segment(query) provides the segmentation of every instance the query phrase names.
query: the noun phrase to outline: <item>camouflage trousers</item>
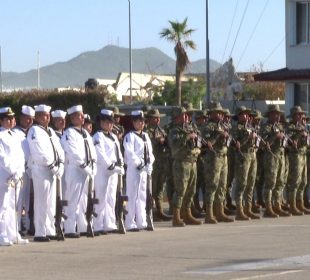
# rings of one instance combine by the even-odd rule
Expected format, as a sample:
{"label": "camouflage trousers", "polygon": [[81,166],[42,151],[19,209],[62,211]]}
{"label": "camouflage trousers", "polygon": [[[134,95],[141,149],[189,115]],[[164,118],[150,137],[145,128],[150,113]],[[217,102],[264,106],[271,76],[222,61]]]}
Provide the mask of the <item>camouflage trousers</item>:
{"label": "camouflage trousers", "polygon": [[196,162],[189,162],[177,160],[173,160],[173,169],[174,187],[175,187],[173,195],[173,204],[175,208],[181,208],[182,206],[185,208],[191,208],[192,200],[196,190],[197,171]]}
{"label": "camouflage trousers", "polygon": [[224,202],[226,197],[227,171],[228,173],[227,162],[227,155],[225,154],[211,153],[207,153],[204,159],[204,164],[205,186],[205,202],[207,206],[210,205],[214,202]]}
{"label": "camouflage trousers", "polygon": [[306,188],[307,180],[307,161],[306,154],[304,153],[294,153],[290,152],[288,154],[289,166],[289,170],[288,174],[287,183],[288,192],[291,193],[296,193],[296,200],[301,200],[303,199],[304,189]]}
{"label": "camouflage trousers", "polygon": [[235,153],[235,179],[236,183],[235,198],[237,205],[242,205],[244,201],[250,204],[252,203],[253,191],[255,183],[256,177],[257,165],[256,158],[256,154],[254,150],[253,152],[243,153]]}
{"label": "camouflage trousers", "polygon": [[156,159],[153,166],[152,179],[152,194],[155,201],[161,201],[163,200],[163,196],[164,186],[166,182],[166,188],[167,194],[169,191],[169,183],[168,185],[169,180],[169,176],[173,176],[171,175],[170,164],[170,159],[168,158],[159,158],[161,157],[157,158]]}
{"label": "camouflage trousers", "polygon": [[276,151],[272,153],[267,151],[264,154],[264,163],[265,185],[265,190],[264,197],[265,203],[271,202],[273,200],[277,202],[282,202],[283,191],[285,184],[284,180],[285,168],[285,156],[284,151]]}

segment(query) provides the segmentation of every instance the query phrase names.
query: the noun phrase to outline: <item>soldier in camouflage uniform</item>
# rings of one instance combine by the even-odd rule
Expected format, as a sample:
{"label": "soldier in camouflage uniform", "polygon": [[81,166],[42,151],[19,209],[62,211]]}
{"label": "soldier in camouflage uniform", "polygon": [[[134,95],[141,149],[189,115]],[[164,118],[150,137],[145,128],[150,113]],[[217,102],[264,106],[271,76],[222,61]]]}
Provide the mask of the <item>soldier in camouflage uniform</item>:
{"label": "soldier in camouflage uniform", "polygon": [[279,216],[290,216],[290,214],[282,209],[282,201],[284,185],[285,159],[285,155],[284,138],[285,140],[284,128],[280,122],[281,114],[283,113],[280,109],[278,105],[268,105],[268,109],[265,116],[268,118],[267,122],[261,127],[261,135],[265,141],[263,163],[265,179],[265,185],[264,200],[266,209],[263,217],[268,217],[275,218]]}
{"label": "soldier in camouflage uniform", "polygon": [[289,195],[290,213],[293,215],[297,215],[310,214],[310,210],[306,208],[305,209],[303,197],[305,188],[307,183],[307,144],[308,134],[302,122],[305,115],[305,113],[300,106],[295,106],[291,108],[291,115],[292,119],[287,128],[287,132],[289,139],[288,144],[288,151],[289,169],[287,181],[287,184]]}
{"label": "soldier in camouflage uniform", "polygon": [[[206,142],[205,144],[207,147],[205,154],[203,156],[205,180],[205,196],[206,212],[205,223],[209,223],[214,224],[218,222],[233,222],[234,220],[227,216],[224,212],[224,203],[226,196],[227,170],[227,140],[229,136],[222,123],[224,111],[222,107],[219,103],[211,103],[209,110],[209,121],[206,127],[206,129],[201,132],[203,138]],[[213,206],[214,208],[215,218],[213,214]]]}
{"label": "soldier in camouflage uniform", "polygon": [[[203,158],[202,154],[204,153],[203,149],[202,149],[197,161],[197,177],[196,192],[193,200],[195,208],[201,213],[205,208],[205,203],[203,203],[203,207],[201,208],[199,199],[200,193],[201,192],[204,198],[205,192],[205,179],[204,177]],[[206,121],[208,117],[207,112],[206,110],[200,110],[195,113],[195,118],[196,124],[198,131],[202,131],[204,130],[206,125]]]}
{"label": "soldier in camouflage uniform", "polygon": [[[197,176],[196,164],[198,156],[200,153],[200,149],[197,144],[197,133],[187,127],[188,120],[185,108],[176,107],[172,113],[173,121],[173,125],[169,132],[168,139],[169,147],[170,145],[173,161],[173,168],[174,184],[175,188],[173,198],[173,219],[172,226],[179,227],[185,226],[185,224],[199,225],[202,223],[192,216],[191,209],[192,200],[195,193]],[[180,210],[181,206],[184,210],[183,216],[184,222],[180,217]]]}
{"label": "soldier in camouflage uniform", "polygon": [[226,206],[225,210],[226,214],[231,214],[232,210],[236,210],[235,206],[232,202],[232,185],[234,177],[234,149],[231,142],[231,136],[230,136],[232,128],[232,116],[229,110],[230,109],[224,109],[223,123],[225,131],[229,134],[229,136],[227,144],[227,164],[228,168],[227,171],[226,202]]}
{"label": "soldier in camouflage uniform", "polygon": [[[255,142],[257,143],[256,152],[257,167],[256,178],[254,188],[254,193],[256,193],[256,195],[257,203],[256,201],[254,196],[253,194],[252,207],[252,211],[259,214],[260,212],[260,208],[263,203],[264,199],[263,198],[264,176],[263,159],[263,153],[262,144],[259,140]],[[261,120],[264,118],[259,110],[254,110],[251,112],[252,120],[252,126],[257,134],[260,130],[261,124]]]}
{"label": "soldier in camouflage uniform", "polygon": [[[256,157],[256,145],[257,135],[249,123],[250,115],[251,110],[243,106],[236,109],[236,115],[238,122],[233,131],[233,135],[236,142],[235,165],[235,175],[236,185],[235,196],[237,208],[236,220],[242,220],[259,219],[260,217],[252,212],[252,204],[253,190],[255,182],[257,166]],[[243,207],[243,202],[245,202],[245,207]]]}
{"label": "soldier in camouflage uniform", "polygon": [[153,148],[153,153],[155,157],[155,161],[153,165],[152,182],[152,192],[156,207],[157,211],[154,217],[155,220],[169,221],[172,219],[166,215],[163,210],[163,195],[164,185],[169,175],[170,150],[168,146],[167,134],[164,129],[160,127],[160,118],[166,115],[159,113],[158,109],[152,109],[147,112],[148,123],[147,132],[151,140]]}
{"label": "soldier in camouflage uniform", "polygon": [[[307,151],[307,183],[304,192],[304,204],[306,208],[310,208],[309,195],[309,190],[310,172],[310,147],[308,144]],[[304,124],[306,129],[309,135],[308,123],[310,119],[309,117],[305,117],[304,120]]]}
{"label": "soldier in camouflage uniform", "polygon": [[120,124],[120,118],[123,116],[125,116],[125,114],[120,112],[118,107],[114,106],[116,107],[112,107],[111,110],[113,111],[114,117],[114,122],[115,120],[112,131],[117,137],[120,143],[122,144],[125,131],[124,127]]}

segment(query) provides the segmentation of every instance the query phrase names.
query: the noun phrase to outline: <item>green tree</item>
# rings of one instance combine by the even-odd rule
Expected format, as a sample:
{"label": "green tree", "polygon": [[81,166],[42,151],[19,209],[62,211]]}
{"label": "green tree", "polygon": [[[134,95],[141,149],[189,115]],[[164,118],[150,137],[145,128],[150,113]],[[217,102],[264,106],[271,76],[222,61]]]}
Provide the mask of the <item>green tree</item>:
{"label": "green tree", "polygon": [[159,33],[161,38],[166,38],[169,42],[173,42],[175,45],[174,49],[176,57],[176,102],[178,106],[181,106],[182,98],[181,92],[182,86],[181,79],[186,68],[190,62],[189,61],[187,53],[185,49],[187,48],[196,49],[196,45],[193,41],[188,39],[192,34],[196,30],[192,29],[189,29],[187,25],[187,18],[185,18],[183,22],[173,21],[169,21],[170,25],[170,28],[165,28]]}

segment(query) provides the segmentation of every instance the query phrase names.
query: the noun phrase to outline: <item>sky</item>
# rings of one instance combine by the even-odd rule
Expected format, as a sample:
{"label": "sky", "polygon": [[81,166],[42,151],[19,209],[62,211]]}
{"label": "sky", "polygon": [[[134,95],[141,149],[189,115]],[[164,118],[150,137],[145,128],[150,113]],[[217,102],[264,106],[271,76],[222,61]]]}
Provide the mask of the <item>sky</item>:
{"label": "sky", "polygon": [[[62,61],[67,61],[83,52],[98,50],[109,44],[125,47],[129,47],[129,0],[0,0],[0,44],[2,52],[2,71],[24,72],[37,67],[37,53],[40,52],[40,65],[43,66]],[[263,63],[263,70],[274,70],[285,66],[285,0],[209,0],[209,34],[210,58],[222,63],[232,56],[237,71],[249,71]],[[174,59],[173,44],[161,38],[158,33],[164,28],[169,27],[169,20],[181,22],[188,17],[188,27],[196,30],[190,38],[197,44],[197,51],[188,50],[190,61],[206,58],[206,0],[130,0],[131,18],[132,48],[156,47]]]}

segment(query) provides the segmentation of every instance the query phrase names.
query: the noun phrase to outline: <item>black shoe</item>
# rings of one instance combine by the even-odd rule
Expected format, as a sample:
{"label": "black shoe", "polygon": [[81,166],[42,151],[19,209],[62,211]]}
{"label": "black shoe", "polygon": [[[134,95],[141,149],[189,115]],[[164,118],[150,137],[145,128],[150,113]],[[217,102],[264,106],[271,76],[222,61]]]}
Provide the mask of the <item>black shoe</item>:
{"label": "black shoe", "polygon": [[80,234],[76,233],[66,233],[65,236],[65,238],[80,238]]}
{"label": "black shoe", "polygon": [[46,236],[35,236],[33,240],[35,242],[48,242],[51,240]]}
{"label": "black shoe", "polygon": [[133,228],[126,231],[130,232],[137,232],[141,231],[137,228]]}
{"label": "black shoe", "polygon": [[58,240],[58,237],[54,235],[47,235],[47,237],[51,240]]}
{"label": "black shoe", "polygon": [[107,235],[107,232],[103,230],[98,230],[100,231],[94,231],[94,236]]}
{"label": "black shoe", "polygon": [[116,229],[112,230],[110,230],[104,233],[107,234],[113,234],[118,233],[120,232]]}
{"label": "black shoe", "polygon": [[28,230],[27,233],[27,235],[32,236],[34,236],[35,233],[34,230]]}

